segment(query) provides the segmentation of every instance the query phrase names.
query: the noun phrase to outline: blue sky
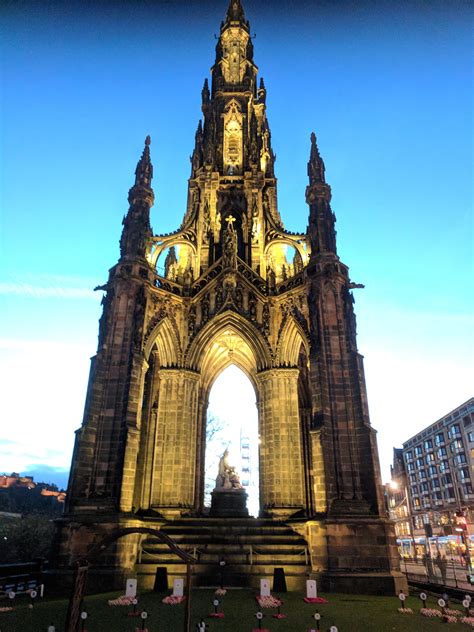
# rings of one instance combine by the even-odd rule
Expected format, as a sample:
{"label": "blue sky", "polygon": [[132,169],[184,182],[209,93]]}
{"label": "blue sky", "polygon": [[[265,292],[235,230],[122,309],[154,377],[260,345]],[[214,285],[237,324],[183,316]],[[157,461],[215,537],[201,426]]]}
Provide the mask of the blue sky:
{"label": "blue sky", "polygon": [[[385,480],[392,448],[472,395],[473,376],[472,87],[472,10],[467,2],[259,2],[247,0],[244,4],[255,38],[255,60],[266,83],[268,112],[275,152],[281,216],[289,230],[305,230],[308,210],[304,200],[310,131],[315,130],[332,190],[337,223],[339,256],[350,268],[352,279],[367,286],[356,294],[360,352],[364,354],[372,422],[377,429]],[[100,296],[90,289],[106,280],[108,269],[117,261],[122,216],[127,210],[127,194],[146,134],[151,134],[156,202],[151,217],[156,234],[173,230],[180,224],[185,208],[189,160],[200,109],[200,90],[214,59],[215,38],[227,1],[197,2],[8,2],[3,4],[1,126],[0,379],[2,383],[0,469],[28,471],[47,465],[51,480],[68,470],[75,428],[80,425],[90,356],[95,352]]]}

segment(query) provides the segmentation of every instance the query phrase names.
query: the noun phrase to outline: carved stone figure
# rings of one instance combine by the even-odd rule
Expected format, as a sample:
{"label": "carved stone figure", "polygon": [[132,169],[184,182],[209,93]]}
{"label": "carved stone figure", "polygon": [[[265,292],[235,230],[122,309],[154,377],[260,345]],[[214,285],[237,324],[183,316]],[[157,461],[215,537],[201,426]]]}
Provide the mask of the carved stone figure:
{"label": "carved stone figure", "polygon": [[249,297],[248,311],[250,319],[250,320],[255,321],[256,321],[257,316],[256,309],[256,301],[255,297],[252,293]]}
{"label": "carved stone figure", "polygon": [[188,316],[188,331],[189,337],[193,337],[194,333],[195,333],[196,319],[196,309],[194,305],[190,308]]}
{"label": "carved stone figure", "polygon": [[210,305],[209,296],[207,293],[203,298],[201,306],[202,322],[206,322],[209,318],[209,313]]}
{"label": "carved stone figure", "polygon": [[223,302],[223,296],[222,287],[219,286],[216,291],[215,298],[215,309],[216,313],[221,307]]}
{"label": "carved stone figure", "polygon": [[228,457],[229,453],[227,448],[219,460],[218,471],[218,475],[216,479],[216,484],[215,491],[237,489],[243,489],[240,481],[240,477],[235,467],[230,465]]}
{"label": "carved stone figure", "polygon": [[227,227],[224,234],[223,253],[223,263],[224,267],[237,268],[237,235],[233,225],[236,219],[232,216],[226,217]]}

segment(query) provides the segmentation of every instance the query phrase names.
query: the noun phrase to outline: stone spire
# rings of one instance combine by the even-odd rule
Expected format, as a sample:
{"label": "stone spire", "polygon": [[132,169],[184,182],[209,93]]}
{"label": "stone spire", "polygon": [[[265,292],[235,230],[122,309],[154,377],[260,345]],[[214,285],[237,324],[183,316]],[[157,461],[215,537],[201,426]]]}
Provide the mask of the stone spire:
{"label": "stone spire", "polygon": [[320,155],[314,131],[311,135],[311,147],[308,168],[309,184],[306,190],[306,200],[310,208],[308,230],[308,235],[311,245],[311,255],[312,259],[320,255],[330,254],[337,255],[336,245],[335,216],[331,209],[330,203],[331,199],[331,189],[325,180],[325,169],[324,162]]}
{"label": "stone spire", "polygon": [[245,20],[245,13],[240,0],[231,0],[227,12],[224,27],[233,26],[240,26],[244,28],[249,29],[249,22]]}
{"label": "stone spire", "polygon": [[205,78],[203,87],[201,92],[202,98],[202,102],[203,106],[209,102],[210,94],[208,82],[208,78]]}
{"label": "stone spire", "polygon": [[147,187],[151,187],[151,182],[153,175],[153,167],[151,163],[150,156],[150,149],[151,139],[148,134],[145,140],[145,146],[140,159],[137,164],[135,172],[136,177],[135,181],[135,185]]}
{"label": "stone spire", "polygon": [[227,12],[225,20],[221,23],[220,34],[216,47],[216,59],[212,71],[212,92],[213,97],[218,90],[227,89],[234,91],[236,85],[244,85],[254,93],[257,69],[253,62],[253,44],[251,40],[249,23],[246,19],[240,0],[231,0]]}
{"label": "stone spire", "polygon": [[317,144],[316,134],[313,131],[311,134],[311,144],[310,159],[308,163],[308,173],[310,185],[317,183],[325,183],[325,167],[323,159],[321,158]]}
{"label": "stone spire", "polygon": [[123,229],[120,242],[121,258],[139,257],[144,259],[152,232],[150,224],[150,209],[154,202],[154,193],[151,187],[151,182],[153,175],[153,168],[150,157],[150,135],[145,138],[145,146],[135,171],[135,182],[129,191],[128,198],[130,206],[127,214],[123,221]]}

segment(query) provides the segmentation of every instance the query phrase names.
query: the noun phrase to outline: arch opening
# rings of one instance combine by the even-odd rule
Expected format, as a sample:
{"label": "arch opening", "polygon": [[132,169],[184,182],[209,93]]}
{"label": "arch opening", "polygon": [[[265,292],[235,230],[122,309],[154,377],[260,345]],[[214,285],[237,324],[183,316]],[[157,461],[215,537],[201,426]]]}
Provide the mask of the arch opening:
{"label": "arch opening", "polygon": [[243,486],[248,495],[247,506],[250,515],[259,516],[259,441],[258,416],[254,386],[246,374],[234,363],[221,370],[210,388],[206,421],[205,448],[204,507],[209,509],[211,502],[211,493],[215,487],[219,461],[225,450],[229,449],[229,463],[236,468]]}
{"label": "arch opening", "polygon": [[284,242],[273,242],[267,249],[267,267],[274,274],[276,283],[287,280],[300,272],[303,268],[303,262],[300,254],[294,246]]}
{"label": "arch opening", "polygon": [[195,256],[191,246],[184,243],[177,243],[164,248],[158,255],[155,266],[158,274],[163,277],[175,282],[182,283],[186,275],[190,274],[193,279],[194,275],[194,262]]}

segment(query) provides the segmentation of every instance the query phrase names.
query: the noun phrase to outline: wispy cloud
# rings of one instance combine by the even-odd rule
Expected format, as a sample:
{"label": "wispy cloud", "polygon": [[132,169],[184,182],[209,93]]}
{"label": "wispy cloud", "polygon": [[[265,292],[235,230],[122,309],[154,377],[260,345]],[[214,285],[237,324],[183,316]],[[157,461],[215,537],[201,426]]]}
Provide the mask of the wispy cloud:
{"label": "wispy cloud", "polygon": [[67,298],[95,298],[93,290],[83,288],[71,287],[43,287],[26,283],[0,282],[0,294],[7,295],[26,296],[36,298],[48,298],[52,297]]}
{"label": "wispy cloud", "polygon": [[6,295],[23,296],[35,298],[65,298],[72,299],[95,298],[99,296],[93,292],[93,288],[98,284],[97,279],[60,275],[37,274],[39,275],[28,275],[20,278],[13,276],[6,278],[0,279],[0,295]]}
{"label": "wispy cloud", "polygon": [[35,352],[40,354],[45,352],[50,355],[56,353],[76,352],[84,354],[84,358],[89,354],[94,352],[94,345],[80,343],[76,343],[68,341],[58,341],[14,338],[0,338],[0,349],[18,351],[25,351],[31,354]]}

